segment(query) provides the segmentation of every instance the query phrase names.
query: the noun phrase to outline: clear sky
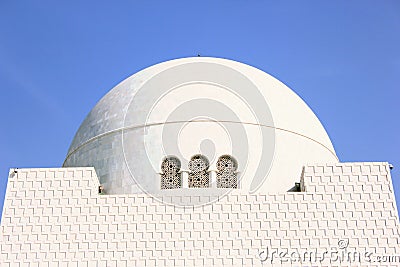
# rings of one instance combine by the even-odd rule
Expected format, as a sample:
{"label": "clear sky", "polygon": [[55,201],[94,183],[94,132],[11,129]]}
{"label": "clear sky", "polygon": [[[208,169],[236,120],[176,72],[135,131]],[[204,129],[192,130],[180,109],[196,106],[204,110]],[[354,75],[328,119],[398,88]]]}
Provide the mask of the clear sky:
{"label": "clear sky", "polygon": [[198,55],[228,58],[254,66],[271,74],[293,89],[314,110],[329,134],[341,161],[387,161],[394,165],[392,176],[398,204],[400,201],[400,122],[400,1],[242,1],[236,0],[220,1],[24,1],[0,0],[0,208],[3,204],[9,167],[60,167],[74,135],[83,119],[100,98],[118,83],[141,69],[166,60]]}

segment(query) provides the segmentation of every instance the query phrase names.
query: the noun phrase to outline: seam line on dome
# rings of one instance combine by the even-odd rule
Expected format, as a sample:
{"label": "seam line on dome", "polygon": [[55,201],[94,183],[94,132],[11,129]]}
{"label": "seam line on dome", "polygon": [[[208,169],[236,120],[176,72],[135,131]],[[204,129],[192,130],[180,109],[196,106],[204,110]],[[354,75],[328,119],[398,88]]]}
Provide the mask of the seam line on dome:
{"label": "seam line on dome", "polygon": [[[82,147],[90,143],[99,138],[115,133],[120,132],[124,130],[129,130],[147,127],[156,126],[167,124],[180,123],[186,123],[189,121],[175,121],[171,122],[159,122],[134,126],[127,127],[123,127],[110,131],[100,134],[89,139],[77,147],[67,155],[63,163],[63,167],[69,157]],[[326,146],[322,143],[312,138],[302,134],[289,130],[277,127],[267,125],[247,122],[226,121],[222,120],[217,122],[228,123],[232,123],[249,125],[265,127],[287,132],[303,137],[319,144],[325,148],[339,161],[337,155]],[[216,122],[213,120],[202,119],[200,120],[194,120],[189,122]]]}

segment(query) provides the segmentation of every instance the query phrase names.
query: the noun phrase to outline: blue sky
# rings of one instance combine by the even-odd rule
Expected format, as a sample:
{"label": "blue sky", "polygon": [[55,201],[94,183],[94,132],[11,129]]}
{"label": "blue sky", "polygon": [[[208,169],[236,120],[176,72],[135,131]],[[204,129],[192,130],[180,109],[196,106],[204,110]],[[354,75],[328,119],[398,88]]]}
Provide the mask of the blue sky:
{"label": "blue sky", "polygon": [[394,1],[198,1],[1,1],[0,6],[0,208],[3,204],[9,167],[57,167],[61,166],[72,138],[86,115],[101,97],[120,81],[140,70],[157,63],[176,58],[200,55],[228,58],[254,66],[271,74],[289,86],[314,110],[329,134],[341,161],[388,161],[394,165],[392,176],[397,199],[400,204],[400,122],[400,1]]}

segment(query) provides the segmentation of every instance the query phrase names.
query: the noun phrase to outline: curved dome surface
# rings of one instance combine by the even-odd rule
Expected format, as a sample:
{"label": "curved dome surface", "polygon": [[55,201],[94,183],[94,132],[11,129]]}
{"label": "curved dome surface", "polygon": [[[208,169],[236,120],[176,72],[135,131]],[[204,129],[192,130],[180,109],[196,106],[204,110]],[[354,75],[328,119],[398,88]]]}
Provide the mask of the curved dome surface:
{"label": "curved dome surface", "polygon": [[[160,190],[160,176],[162,160],[169,155],[175,155],[181,162],[181,170],[187,171],[190,158],[196,154],[203,154],[208,158],[211,171],[217,170],[216,164],[219,156],[230,155],[234,157],[238,164],[239,189],[250,193],[261,192],[287,192],[300,178],[302,168],[305,164],[338,162],[338,160],[329,137],[316,116],[300,97],[278,80],[258,69],[235,61],[217,58],[197,57],[178,59],[161,63],[145,69],[131,76],[116,86],[100,100],[84,120],[74,138],[63,165],[65,167],[94,166],[107,194],[139,193],[144,191],[153,194],[177,194],[178,190],[183,194],[190,194],[201,191],[182,188],[171,190]],[[201,195],[211,191],[202,188]]]}

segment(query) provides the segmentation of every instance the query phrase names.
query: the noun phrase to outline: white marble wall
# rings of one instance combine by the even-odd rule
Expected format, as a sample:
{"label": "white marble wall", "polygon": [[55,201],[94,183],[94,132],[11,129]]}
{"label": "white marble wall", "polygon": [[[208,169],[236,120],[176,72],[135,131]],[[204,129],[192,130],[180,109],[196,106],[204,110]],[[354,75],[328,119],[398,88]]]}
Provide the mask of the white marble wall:
{"label": "white marble wall", "polygon": [[[15,173],[11,169],[1,223],[0,240],[0,266],[108,266],[179,265],[183,266],[194,265],[261,265],[265,266],[332,265],[340,266],[345,265],[399,266],[400,262],[400,248],[399,221],[388,163],[341,163],[305,166],[300,186],[307,192],[248,195],[239,190],[233,191],[218,201],[211,204],[195,208],[182,208],[161,203],[144,194],[124,195],[98,195],[99,181],[93,168],[20,169]],[[188,196],[169,196],[184,200]]]}

